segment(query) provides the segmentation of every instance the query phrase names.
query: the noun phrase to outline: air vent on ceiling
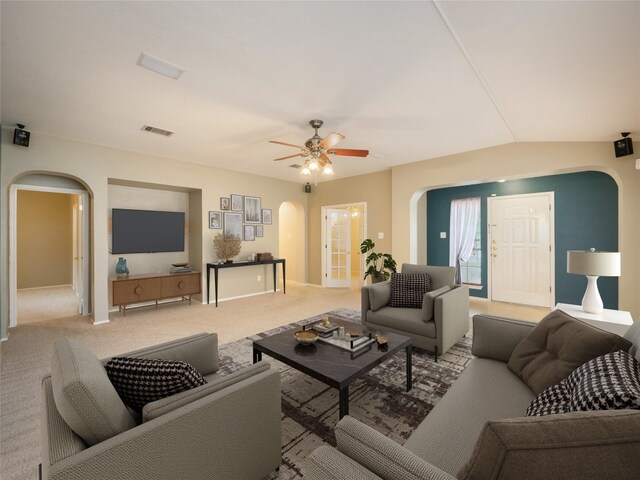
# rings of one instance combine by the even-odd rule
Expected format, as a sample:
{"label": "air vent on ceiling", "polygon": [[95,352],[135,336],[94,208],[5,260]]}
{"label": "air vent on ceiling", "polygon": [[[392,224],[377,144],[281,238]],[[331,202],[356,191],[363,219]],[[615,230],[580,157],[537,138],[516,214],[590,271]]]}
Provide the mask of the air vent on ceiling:
{"label": "air vent on ceiling", "polygon": [[297,169],[301,168],[301,165],[297,164],[291,164],[293,165],[289,165],[289,167]]}
{"label": "air vent on ceiling", "polygon": [[144,125],[141,130],[148,132],[157,134],[168,137],[174,134],[174,132],[163,129],[160,128],[147,125]]}

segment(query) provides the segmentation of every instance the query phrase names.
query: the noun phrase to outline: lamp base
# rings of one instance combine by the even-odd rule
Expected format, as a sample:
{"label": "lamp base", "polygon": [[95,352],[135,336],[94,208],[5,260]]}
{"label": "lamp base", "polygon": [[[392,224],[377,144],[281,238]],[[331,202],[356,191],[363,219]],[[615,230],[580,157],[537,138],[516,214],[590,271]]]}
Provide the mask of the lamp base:
{"label": "lamp base", "polygon": [[591,313],[598,314],[603,312],[603,302],[600,295],[597,285],[598,276],[593,276],[587,275],[588,284],[582,302],[582,307],[585,312]]}

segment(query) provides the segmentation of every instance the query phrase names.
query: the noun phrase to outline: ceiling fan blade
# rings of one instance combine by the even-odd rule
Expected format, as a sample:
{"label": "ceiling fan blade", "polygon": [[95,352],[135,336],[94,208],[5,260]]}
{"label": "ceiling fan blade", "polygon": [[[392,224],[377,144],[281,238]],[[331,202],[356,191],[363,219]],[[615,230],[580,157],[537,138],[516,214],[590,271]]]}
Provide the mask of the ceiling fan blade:
{"label": "ceiling fan blade", "polygon": [[321,156],[321,166],[323,166],[326,164],[331,165],[332,163],[328,156],[326,154],[322,153]]}
{"label": "ceiling fan blade", "polygon": [[279,158],[275,159],[274,160],[274,161],[278,161],[287,159],[296,157],[300,157],[303,156],[303,153],[297,153],[299,154],[295,154]]}
{"label": "ceiling fan blade", "polygon": [[304,149],[304,147],[297,145],[292,144],[279,141],[275,141],[271,140],[268,142],[271,143],[288,146],[297,148],[302,149]]}
{"label": "ceiling fan blade", "polygon": [[320,141],[318,146],[327,149],[331,148],[334,145],[338,143],[346,138],[345,136],[335,132],[331,132],[325,137]]}
{"label": "ceiling fan blade", "polygon": [[341,156],[345,156],[364,157],[368,156],[369,152],[368,150],[350,149],[331,149],[327,151],[327,153]]}

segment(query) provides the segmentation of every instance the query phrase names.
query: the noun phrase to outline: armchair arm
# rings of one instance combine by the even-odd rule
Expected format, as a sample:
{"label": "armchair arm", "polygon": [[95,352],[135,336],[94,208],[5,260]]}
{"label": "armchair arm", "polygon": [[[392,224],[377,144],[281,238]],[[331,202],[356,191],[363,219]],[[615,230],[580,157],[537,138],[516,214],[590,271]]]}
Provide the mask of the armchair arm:
{"label": "armchair arm", "polygon": [[347,456],[332,448],[327,445],[323,445],[315,450],[309,457],[309,461],[306,469],[303,476],[312,480],[382,480],[379,476],[374,474]]}
{"label": "armchair arm", "polygon": [[434,318],[436,326],[436,336],[441,339],[442,353],[447,351],[468,332],[470,328],[469,313],[469,290],[467,286],[456,285],[453,289],[437,297],[434,303]]}
{"label": "armchair arm", "polygon": [[280,374],[273,370],[268,370],[190,403],[93,446],[51,465],[44,465],[44,478],[60,480],[98,478],[102,480],[120,480],[134,477],[140,480],[155,480],[163,478],[202,478],[226,480],[264,477],[280,465],[281,455],[281,437]]}
{"label": "armchair arm", "polygon": [[380,433],[349,416],[345,416],[337,425],[335,431],[338,450],[346,455],[375,474],[383,478],[400,478],[408,480],[456,480],[452,476],[429,463]]}
{"label": "armchair arm", "polygon": [[518,343],[535,327],[536,323],[513,319],[483,315],[474,315],[473,320],[473,335],[472,354],[476,356],[491,359],[508,362],[512,352]]}
{"label": "armchair arm", "polygon": [[[218,346],[218,336],[214,333],[202,333],[141,349],[118,355],[154,359],[181,361],[188,363],[194,367],[197,371],[203,375],[214,373],[219,369]],[[110,359],[108,358],[101,361],[105,363]]]}
{"label": "armchair arm", "polygon": [[430,291],[424,294],[423,298],[422,309],[422,317],[423,321],[429,321],[433,319],[435,299],[439,296],[451,290],[453,287],[446,285],[438,289]]}
{"label": "armchair arm", "polygon": [[375,311],[387,305],[389,302],[391,294],[391,281],[388,280],[369,285],[363,286],[361,290],[361,320],[363,324],[366,324],[366,315],[369,310]]}

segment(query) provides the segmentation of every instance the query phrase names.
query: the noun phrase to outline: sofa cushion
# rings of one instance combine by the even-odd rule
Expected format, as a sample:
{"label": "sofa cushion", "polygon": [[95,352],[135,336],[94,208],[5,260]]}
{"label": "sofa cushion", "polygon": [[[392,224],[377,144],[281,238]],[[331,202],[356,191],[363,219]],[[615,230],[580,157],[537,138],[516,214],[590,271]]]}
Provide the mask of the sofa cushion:
{"label": "sofa cushion", "polygon": [[433,319],[434,315],[434,310],[435,298],[453,289],[449,286],[443,286],[438,289],[430,291],[424,294],[422,306],[422,317],[423,321],[429,321]]}
{"label": "sofa cushion", "polygon": [[434,465],[454,476],[471,455],[477,438],[487,420],[521,416],[534,398],[534,394],[519,378],[508,369],[506,363],[490,359],[476,358],[463,371],[444,396],[416,429],[405,443],[404,447]]}
{"label": "sofa cushion", "polygon": [[424,294],[431,290],[430,283],[430,278],[428,274],[412,274],[392,273],[391,278],[391,294],[389,304],[392,307],[415,308],[421,308],[424,296]]}
{"label": "sofa cushion", "polygon": [[631,342],[615,334],[604,331],[576,319],[559,310],[555,310],[542,319],[518,344],[512,353],[507,366],[517,375],[537,394],[565,378],[579,366],[592,359],[610,352],[629,349]]}
{"label": "sofa cushion", "polygon": [[636,410],[619,410],[615,411],[578,412],[540,417],[521,417],[488,422],[478,438],[472,455],[456,477],[462,480],[486,480],[490,479],[511,480],[555,479],[572,480],[592,480],[608,478],[627,479],[638,478],[638,453],[640,449],[640,412]]}
{"label": "sofa cushion", "polygon": [[555,414],[566,413],[570,411],[571,390],[569,388],[565,379],[559,383],[549,387],[539,394],[527,408],[526,413],[527,416],[541,416]]}
{"label": "sofa cushion", "polygon": [[205,380],[195,368],[185,362],[131,357],[113,357],[105,366],[108,375],[116,390],[124,402],[136,412],[141,412],[143,407],[148,403],[206,384]]}
{"label": "sofa cushion", "polygon": [[391,292],[391,286],[389,281],[385,281],[370,285],[368,288],[369,300],[370,308],[372,311],[376,311],[383,307],[388,305],[390,300]]}
{"label": "sofa cushion", "polygon": [[99,359],[90,351],[83,346],[65,337],[54,344],[51,371],[51,377],[54,399],[58,411],[68,426],[90,446],[94,445],[136,426],[135,418],[119,397]]}
{"label": "sofa cushion", "polygon": [[383,307],[377,311],[368,313],[367,318],[367,322],[382,327],[388,327],[392,329],[432,338],[436,338],[436,330],[434,321],[423,322],[422,310],[413,308],[403,308]]}

